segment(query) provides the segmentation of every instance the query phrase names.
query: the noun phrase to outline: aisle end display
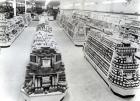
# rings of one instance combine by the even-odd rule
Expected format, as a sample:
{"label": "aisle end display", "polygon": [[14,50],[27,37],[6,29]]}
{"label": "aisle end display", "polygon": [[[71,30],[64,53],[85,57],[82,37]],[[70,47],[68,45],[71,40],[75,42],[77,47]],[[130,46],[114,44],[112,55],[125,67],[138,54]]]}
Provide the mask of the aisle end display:
{"label": "aisle end display", "polygon": [[109,35],[99,30],[95,29],[91,29],[88,33],[89,33],[84,48],[84,53],[86,58],[93,66],[97,71],[103,78],[107,83],[112,90],[117,94],[121,95],[122,96],[128,96],[135,95],[137,90],[139,89],[140,80],[139,79],[140,74],[139,71],[139,62],[138,64],[139,59],[136,57],[136,53],[137,55],[139,49],[139,45],[133,45],[137,43],[133,43],[129,40],[121,37],[115,33],[114,35]]}

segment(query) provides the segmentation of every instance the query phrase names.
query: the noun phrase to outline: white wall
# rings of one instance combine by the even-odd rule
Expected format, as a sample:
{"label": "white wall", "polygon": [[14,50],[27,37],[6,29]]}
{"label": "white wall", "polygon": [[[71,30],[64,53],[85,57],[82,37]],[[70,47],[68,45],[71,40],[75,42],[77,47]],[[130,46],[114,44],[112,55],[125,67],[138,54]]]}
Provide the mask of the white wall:
{"label": "white wall", "polygon": [[73,9],[74,7],[73,8],[74,2],[73,0],[67,0],[67,2],[63,0],[60,0],[60,8],[63,9]]}

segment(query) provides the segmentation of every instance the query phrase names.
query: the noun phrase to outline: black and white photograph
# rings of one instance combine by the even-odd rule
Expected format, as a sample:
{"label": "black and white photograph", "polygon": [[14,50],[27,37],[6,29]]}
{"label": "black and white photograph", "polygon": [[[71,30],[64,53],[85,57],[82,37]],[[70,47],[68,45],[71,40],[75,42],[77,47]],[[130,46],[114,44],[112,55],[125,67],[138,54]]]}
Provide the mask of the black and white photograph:
{"label": "black and white photograph", "polygon": [[3,101],[140,101],[140,0],[0,0],[0,100]]}

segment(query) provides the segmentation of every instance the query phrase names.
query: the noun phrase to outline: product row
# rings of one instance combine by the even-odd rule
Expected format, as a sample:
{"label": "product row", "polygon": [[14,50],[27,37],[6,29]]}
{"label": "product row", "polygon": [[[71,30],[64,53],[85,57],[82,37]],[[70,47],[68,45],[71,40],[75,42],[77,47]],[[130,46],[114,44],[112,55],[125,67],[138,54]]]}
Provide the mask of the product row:
{"label": "product row", "polygon": [[87,59],[93,66],[102,77],[107,83],[112,90],[116,93],[122,96],[135,95],[134,91],[139,89],[140,82],[139,75],[140,77],[139,69],[139,65],[138,60],[135,55],[138,51],[139,47],[135,47],[139,45],[133,45],[138,43],[133,43],[129,40],[123,38],[118,35],[109,35],[102,31],[94,28],[92,28],[88,33],[86,42],[84,46],[84,52],[85,56]]}
{"label": "product row", "polygon": [[[17,16],[10,19],[6,19],[4,14],[3,13],[0,17],[1,17],[0,20],[1,18],[0,23],[0,46],[2,47],[6,47],[10,46],[21,33],[24,29],[26,23],[28,22],[28,25],[31,21],[31,18],[29,17],[24,18],[21,16]],[[31,14],[26,15],[28,16]]]}
{"label": "product row", "polygon": [[69,37],[75,45],[83,45],[86,39],[86,27],[84,22],[83,19],[79,18],[73,14],[71,15],[59,14],[61,15],[58,15],[57,21],[64,29],[64,30]]}

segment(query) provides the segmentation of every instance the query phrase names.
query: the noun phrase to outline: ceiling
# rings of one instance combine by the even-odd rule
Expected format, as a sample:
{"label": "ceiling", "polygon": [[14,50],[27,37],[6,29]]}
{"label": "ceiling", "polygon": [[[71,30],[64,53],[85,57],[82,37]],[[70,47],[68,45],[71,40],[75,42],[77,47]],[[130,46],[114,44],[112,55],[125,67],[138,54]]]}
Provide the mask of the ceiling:
{"label": "ceiling", "polygon": [[[101,3],[105,1],[116,1],[114,0],[26,0],[28,4],[31,3],[29,4],[35,3],[37,5],[46,6],[44,5],[56,6],[60,5],[60,3],[61,1],[61,4],[66,5],[64,4],[75,3],[81,3],[82,1],[87,2]],[[24,0],[17,0],[15,1],[23,3],[26,1]],[[14,1],[12,0],[5,0],[6,1]],[[1,0],[0,1],[5,1],[3,0]],[[46,5],[46,3],[47,3],[47,4]]]}
{"label": "ceiling", "polygon": [[[33,2],[37,5],[45,6],[46,5],[53,6],[57,6],[60,5],[60,1],[56,0],[27,0],[28,2],[33,3]],[[22,2],[25,0],[16,0]],[[47,3],[48,4],[46,4],[46,3]]]}
{"label": "ceiling", "polygon": [[50,1],[48,4],[48,6],[59,6],[60,5],[60,1]]}

